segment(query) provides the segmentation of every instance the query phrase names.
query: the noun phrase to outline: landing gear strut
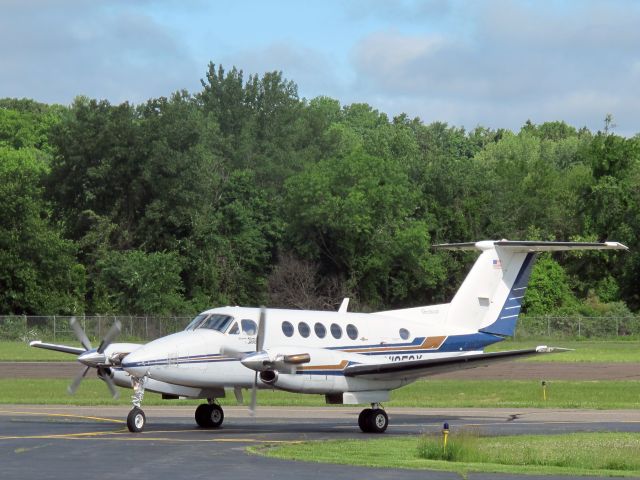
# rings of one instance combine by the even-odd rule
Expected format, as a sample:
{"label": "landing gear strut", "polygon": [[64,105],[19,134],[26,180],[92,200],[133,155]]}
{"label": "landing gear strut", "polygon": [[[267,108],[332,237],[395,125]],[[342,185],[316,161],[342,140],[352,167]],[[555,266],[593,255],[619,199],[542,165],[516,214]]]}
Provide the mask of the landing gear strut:
{"label": "landing gear strut", "polygon": [[146,381],[148,377],[146,376],[139,378],[131,376],[131,380],[134,393],[132,400],[133,408],[129,413],[127,419],[127,425],[129,432],[136,433],[142,432],[146,423],[146,417],[141,407],[141,403],[144,396],[144,389]]}
{"label": "landing gear strut", "polygon": [[224,419],[224,414],[221,406],[216,403],[214,399],[209,398],[207,404],[202,404],[197,407],[195,413],[195,420],[199,427],[204,428],[219,428]]}
{"label": "landing gear strut", "polygon": [[387,414],[378,403],[372,403],[370,408],[364,409],[360,414],[358,420],[358,424],[361,430],[365,433],[383,433],[387,428],[389,423]]}

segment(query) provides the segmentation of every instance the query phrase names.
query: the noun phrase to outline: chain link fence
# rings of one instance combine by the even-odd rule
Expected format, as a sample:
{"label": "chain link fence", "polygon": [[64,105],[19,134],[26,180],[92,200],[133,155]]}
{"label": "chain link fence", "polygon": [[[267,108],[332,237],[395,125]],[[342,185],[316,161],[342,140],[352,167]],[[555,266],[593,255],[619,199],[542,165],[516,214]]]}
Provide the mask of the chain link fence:
{"label": "chain link fence", "polygon": [[[164,317],[152,316],[138,316],[107,315],[103,316],[76,316],[76,318],[92,342],[98,342],[118,319],[122,325],[122,329],[117,341],[149,341],[184,329],[193,316],[168,316]],[[77,341],[69,323],[71,316],[0,316],[0,340],[17,340],[26,342],[37,339],[48,342]]]}
{"label": "chain link fence", "polygon": [[[580,316],[558,317],[531,317],[522,315],[518,322],[515,339],[538,338],[593,338],[640,337],[640,316],[617,317],[584,317]],[[160,317],[156,316],[80,316],[76,317],[92,342],[99,342],[116,320],[122,322],[122,330],[117,341],[140,341],[145,342],[172,333],[183,330],[193,317],[189,315]],[[69,325],[70,316],[0,316],[0,340],[19,341],[27,342],[36,339],[49,342],[76,341],[75,336]]]}
{"label": "chain link fence", "polygon": [[634,316],[616,317],[612,316],[602,317],[587,317],[579,316],[557,317],[548,316],[540,317],[534,317],[522,316],[517,323],[515,339],[538,338],[595,338],[640,337],[640,317]]}

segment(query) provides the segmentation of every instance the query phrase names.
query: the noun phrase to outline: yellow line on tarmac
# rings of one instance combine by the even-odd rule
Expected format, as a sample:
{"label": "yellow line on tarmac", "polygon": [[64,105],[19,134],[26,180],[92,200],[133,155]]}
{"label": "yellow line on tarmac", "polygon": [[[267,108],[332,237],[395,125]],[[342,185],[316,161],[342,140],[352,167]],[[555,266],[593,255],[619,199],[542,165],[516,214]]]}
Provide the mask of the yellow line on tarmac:
{"label": "yellow line on tarmac", "polygon": [[83,432],[79,433],[59,434],[32,435],[16,436],[0,436],[0,440],[28,439],[54,439],[61,438],[59,439],[78,438],[86,438],[112,434],[109,432]]}
{"label": "yellow line on tarmac", "polygon": [[83,440],[105,440],[128,441],[149,441],[164,442],[187,443],[275,443],[279,444],[284,443],[288,443],[293,444],[302,443],[302,441],[268,440],[262,440],[251,438],[224,438],[202,439],[190,439],[161,437],[139,436],[125,437],[119,436],[117,437],[112,434],[122,434],[127,432],[91,432],[67,434],[36,435],[14,436],[0,436],[0,440],[44,439]]}
{"label": "yellow line on tarmac", "polygon": [[8,411],[0,410],[0,414],[32,415],[33,416],[61,417],[92,420],[123,424],[127,421],[117,419],[100,417],[91,416],[87,416],[72,414],[51,413],[41,412],[30,412],[12,411]]}

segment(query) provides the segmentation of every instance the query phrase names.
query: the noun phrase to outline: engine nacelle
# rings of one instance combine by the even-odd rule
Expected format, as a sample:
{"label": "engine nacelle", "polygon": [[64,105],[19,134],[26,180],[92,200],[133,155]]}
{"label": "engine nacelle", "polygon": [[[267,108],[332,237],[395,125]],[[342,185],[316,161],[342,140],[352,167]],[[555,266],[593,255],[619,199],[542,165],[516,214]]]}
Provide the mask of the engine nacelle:
{"label": "engine nacelle", "polygon": [[259,377],[262,382],[268,385],[273,385],[277,382],[278,378],[278,372],[277,372],[273,370],[266,370],[259,373]]}

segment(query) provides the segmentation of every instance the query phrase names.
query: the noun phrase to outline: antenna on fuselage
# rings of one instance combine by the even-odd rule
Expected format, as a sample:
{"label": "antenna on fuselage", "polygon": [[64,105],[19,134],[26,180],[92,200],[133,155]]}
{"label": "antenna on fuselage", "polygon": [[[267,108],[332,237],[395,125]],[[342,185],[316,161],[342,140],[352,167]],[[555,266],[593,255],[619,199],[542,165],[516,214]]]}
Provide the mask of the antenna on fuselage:
{"label": "antenna on fuselage", "polygon": [[349,302],[349,297],[345,297],[342,301],[340,306],[338,310],[338,313],[346,313],[348,308]]}

